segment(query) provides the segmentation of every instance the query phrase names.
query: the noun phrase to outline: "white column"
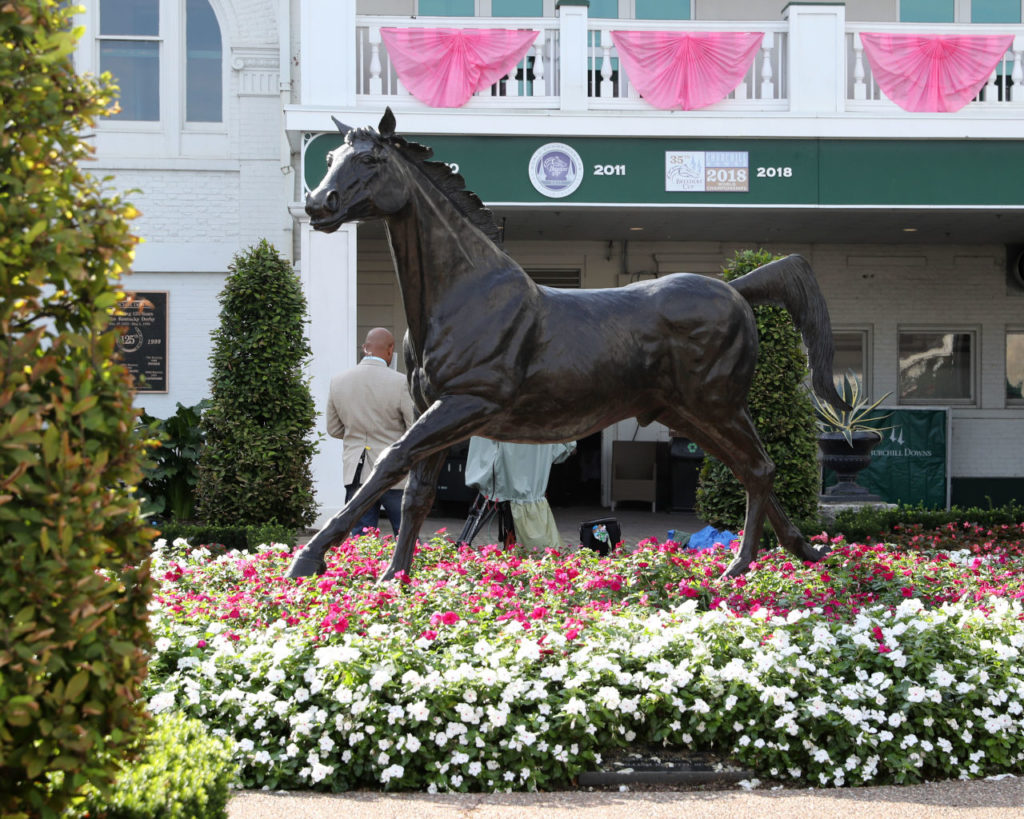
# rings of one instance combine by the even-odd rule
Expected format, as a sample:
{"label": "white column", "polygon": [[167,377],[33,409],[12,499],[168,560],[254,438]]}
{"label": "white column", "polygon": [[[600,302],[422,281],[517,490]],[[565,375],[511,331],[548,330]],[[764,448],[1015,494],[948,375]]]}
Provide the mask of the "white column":
{"label": "white column", "polygon": [[301,218],[301,278],[308,305],[309,320],[308,333],[312,354],[309,370],[311,391],[318,414],[316,429],[323,434],[318,453],[314,456],[312,469],[319,514],[317,525],[321,525],[344,505],[344,489],[341,467],[341,442],[326,435],[325,410],[331,376],[357,364],[357,284],[356,266],[357,230],[355,225],[345,225],[331,235],[314,231],[306,218]]}
{"label": "white column", "polygon": [[581,5],[571,0],[561,0],[556,5],[560,23],[560,87],[561,111],[582,111],[588,108],[587,88],[588,34],[588,1]]}
{"label": "white column", "polygon": [[808,113],[816,112],[829,113],[845,111],[846,84],[845,5],[791,4],[784,9],[784,17],[789,23],[788,50],[788,71],[790,111]]}
{"label": "white column", "polygon": [[356,90],[356,0],[301,0],[300,34],[302,46],[300,52],[301,68],[301,104],[306,106],[349,107],[355,104]]}

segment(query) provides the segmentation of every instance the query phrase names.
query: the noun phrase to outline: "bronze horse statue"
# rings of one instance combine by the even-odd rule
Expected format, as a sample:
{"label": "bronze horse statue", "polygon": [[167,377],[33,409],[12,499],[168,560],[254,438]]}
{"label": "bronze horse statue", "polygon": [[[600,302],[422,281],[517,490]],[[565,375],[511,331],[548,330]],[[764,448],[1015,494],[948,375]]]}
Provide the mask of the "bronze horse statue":
{"label": "bronze horse statue", "polygon": [[603,290],[561,290],[538,286],[496,243],[498,232],[490,212],[446,164],[428,161],[433,151],[395,135],[395,117],[388,108],[377,128],[351,128],[335,121],[345,142],[329,154],[326,176],[305,199],[313,228],[330,233],[351,220],[384,219],[408,322],[403,351],[409,386],[419,417],[407,432],[381,455],[370,476],[349,501],[296,555],[287,574],[296,578],[324,572],[326,549],[342,541],[366,509],[407,472],[411,474],[402,502],[402,523],[392,560],[381,581],[410,570],[419,529],[432,506],[437,479],[449,447],[474,435],[512,442],[543,443],[574,441],[632,416],[644,425],[656,420],[682,432],[728,466],[746,489],[747,509],[741,546],[725,575],[743,574],[756,556],[766,515],[782,545],[802,561],[818,561],[823,555],[807,544],[772,490],[775,466],[766,454],[746,405],[757,356],[758,336],[751,305],[770,304],[787,308],[801,332],[809,354],[815,391],[832,404],[845,407],[832,382],[833,341],[828,310],[809,264],[797,255],[773,261],[728,284],[706,276],[682,273]]}

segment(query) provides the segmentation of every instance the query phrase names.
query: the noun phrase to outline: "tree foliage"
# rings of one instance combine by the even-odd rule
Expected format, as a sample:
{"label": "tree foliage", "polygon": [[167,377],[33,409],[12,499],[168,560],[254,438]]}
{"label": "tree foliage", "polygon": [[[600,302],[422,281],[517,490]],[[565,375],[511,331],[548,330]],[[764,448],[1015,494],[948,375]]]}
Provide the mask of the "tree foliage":
{"label": "tree foliage", "polygon": [[[809,373],[800,335],[787,311],[781,308],[760,306],[754,309],[759,339],[758,361],[748,399],[748,407],[769,457],[776,464],[775,491],[787,513],[796,521],[816,517],[820,480],[816,457],[817,434],[812,402],[803,384]],[[719,528],[737,528],[743,526],[746,504],[745,491],[737,479],[720,461],[708,456],[702,468],[697,493],[697,514],[708,523]],[[731,281],[778,257],[764,250],[738,251],[723,269],[723,280]]]}
{"label": "tree foliage", "polygon": [[211,402],[202,419],[206,443],[200,457],[196,494],[199,519],[208,523],[252,525],[272,522],[294,527],[310,524],[316,515],[310,464],[316,445],[312,435],[316,412],[303,370],[311,352],[304,334],[306,303],[297,275],[268,241],[264,240],[236,257],[221,297],[220,325],[213,335]]}
{"label": "tree foliage", "polygon": [[105,789],[147,722],[138,698],[151,639],[146,623],[152,588],[146,561],[151,543],[132,492],[140,477],[141,439],[134,434],[136,415],[130,376],[114,359],[115,337],[107,328],[118,297],[115,283],[130,261],[134,240],[128,230],[134,210],[79,167],[92,151],[80,137],[111,104],[109,76],[98,80],[76,76],[70,58],[76,39],[67,10],[50,0],[0,2],[0,327],[0,626],[0,814],[7,816],[55,816],[87,782]]}

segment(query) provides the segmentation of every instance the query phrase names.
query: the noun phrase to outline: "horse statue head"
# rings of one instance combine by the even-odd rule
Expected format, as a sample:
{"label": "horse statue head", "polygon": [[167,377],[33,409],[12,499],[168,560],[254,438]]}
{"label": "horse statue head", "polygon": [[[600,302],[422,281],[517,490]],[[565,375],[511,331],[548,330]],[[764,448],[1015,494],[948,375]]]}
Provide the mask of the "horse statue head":
{"label": "horse statue head", "polygon": [[495,242],[499,234],[491,213],[476,195],[464,188],[464,179],[443,162],[428,161],[434,153],[431,148],[407,140],[395,134],[396,119],[391,109],[387,107],[377,129],[350,127],[331,117],[344,139],[343,143],[327,155],[327,172],[316,188],[307,194],[305,209],[315,230],[330,233],[347,222],[387,218],[402,211],[418,191],[427,191],[430,196],[440,195],[474,226]]}

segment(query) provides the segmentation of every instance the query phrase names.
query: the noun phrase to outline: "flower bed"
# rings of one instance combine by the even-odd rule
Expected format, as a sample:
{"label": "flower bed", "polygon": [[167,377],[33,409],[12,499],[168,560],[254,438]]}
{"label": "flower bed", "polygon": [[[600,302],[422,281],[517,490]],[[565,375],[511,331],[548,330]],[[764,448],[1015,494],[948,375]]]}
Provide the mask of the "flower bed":
{"label": "flower bed", "polygon": [[815,785],[902,783],[1018,771],[1024,758],[1024,617],[1023,526],[983,532],[960,526],[949,536],[912,532],[899,547],[834,543],[832,555],[816,565],[793,564],[783,552],[767,553],[746,578],[718,579],[732,555],[725,549],[693,553],[671,542],[645,541],[631,554],[555,553],[531,560],[496,546],[459,550],[442,536],[420,545],[414,577],[381,587],[374,584],[390,556],[391,539],[353,538],[330,552],[327,574],[299,581],[282,578],[292,550],[274,545],[254,554],[220,555],[178,544],[158,550],[153,569],[162,580],[151,623],[158,641],[147,686],[151,711],[183,711],[234,737],[242,784],[247,787],[343,790],[358,787],[429,790],[495,790],[560,788],[612,750],[634,743],[666,744],[727,754],[765,777]]}

